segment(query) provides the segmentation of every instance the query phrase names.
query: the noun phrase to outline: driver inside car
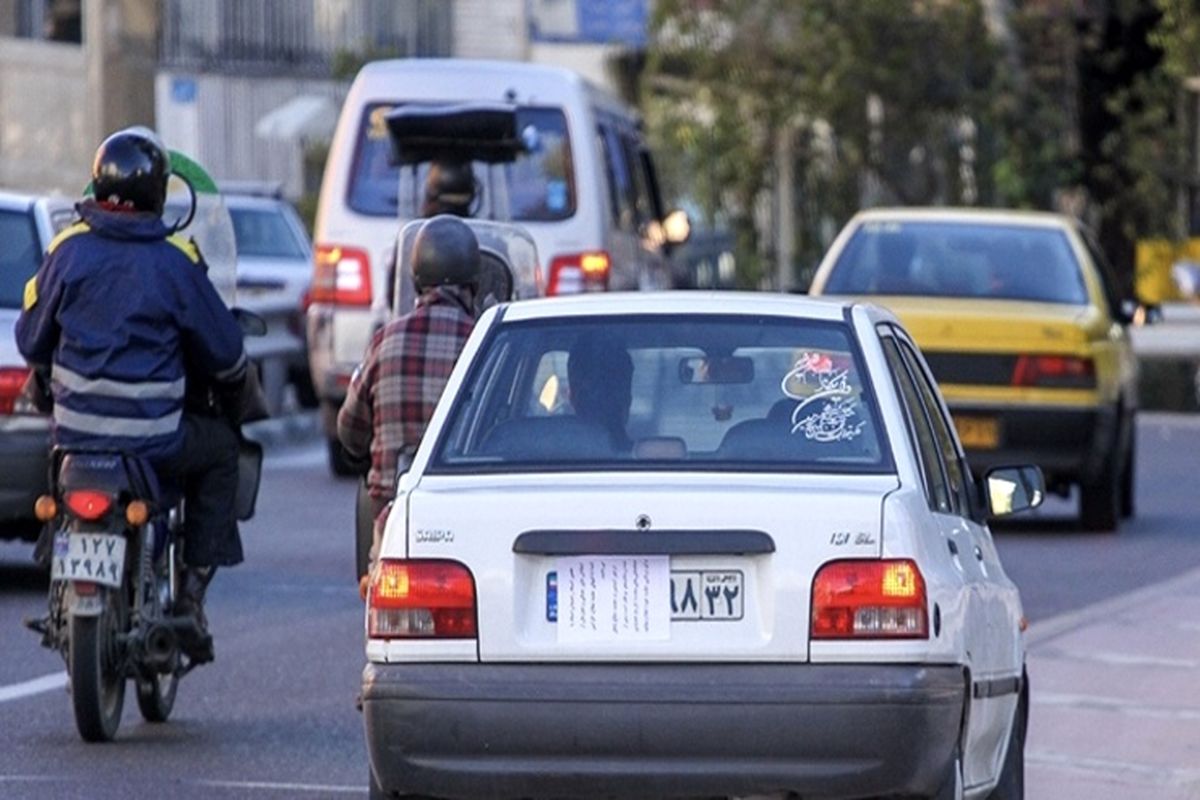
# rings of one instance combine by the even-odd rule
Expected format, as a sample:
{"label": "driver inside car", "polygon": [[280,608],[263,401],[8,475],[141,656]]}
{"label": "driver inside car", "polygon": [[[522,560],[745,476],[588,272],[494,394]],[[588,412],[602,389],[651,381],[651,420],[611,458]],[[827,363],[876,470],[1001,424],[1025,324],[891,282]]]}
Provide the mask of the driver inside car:
{"label": "driver inside car", "polygon": [[[248,372],[241,328],[207,277],[205,263],[194,242],[179,237],[161,219],[171,167],[169,153],[153,131],[139,126],[114,132],[98,146],[92,168],[93,197],[76,204],[79,220],[52,240],[41,268],[25,287],[23,309],[16,325],[17,347],[32,367],[49,375],[53,401],[52,444],[72,449],[115,451],[147,459],[161,476],[175,480],[185,492],[186,508],[183,588],[174,613],[194,616],[200,635],[196,641],[182,643],[196,663],[213,659],[202,603],[215,568],[241,563],[243,552],[234,512],[238,472],[238,434],[224,412],[241,391]],[[209,395],[207,387],[227,403],[192,404],[189,398]]]}

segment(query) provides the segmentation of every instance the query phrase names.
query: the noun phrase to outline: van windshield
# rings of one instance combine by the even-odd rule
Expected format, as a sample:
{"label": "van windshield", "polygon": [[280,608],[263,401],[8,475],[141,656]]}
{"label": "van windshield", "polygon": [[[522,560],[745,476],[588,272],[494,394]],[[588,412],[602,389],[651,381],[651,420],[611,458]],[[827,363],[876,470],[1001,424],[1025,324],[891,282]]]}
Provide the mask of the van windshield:
{"label": "van windshield", "polygon": [[[533,126],[538,132],[537,151],[523,154],[509,167],[507,175],[511,218],[519,222],[563,220],[575,213],[575,192],[571,152],[566,120],[561,109],[525,107],[518,110],[518,128]],[[347,199],[350,208],[364,215],[395,217],[399,210],[399,167],[390,163],[391,145],[385,123],[386,115],[398,105],[393,103],[378,103],[367,106],[361,119]],[[421,165],[417,177],[417,186],[423,185],[428,165]],[[481,198],[480,216],[488,216],[487,196]],[[482,180],[486,176],[481,164],[476,164],[476,176]]]}

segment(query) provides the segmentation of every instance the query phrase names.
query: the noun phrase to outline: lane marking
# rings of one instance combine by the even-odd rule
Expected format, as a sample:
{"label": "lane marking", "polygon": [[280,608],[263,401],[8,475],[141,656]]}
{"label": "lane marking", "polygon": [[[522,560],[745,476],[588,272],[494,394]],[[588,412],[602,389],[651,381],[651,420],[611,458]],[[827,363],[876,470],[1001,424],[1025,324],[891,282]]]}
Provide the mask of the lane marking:
{"label": "lane marking", "polygon": [[[314,784],[284,782],[217,780],[173,779],[174,785],[215,789],[304,793],[331,794],[350,794],[361,795],[368,787],[362,786]],[[77,784],[86,783],[94,788],[98,782],[93,779],[74,778],[62,776],[36,775],[0,775],[0,784],[33,783],[50,783]]]}
{"label": "lane marking", "polygon": [[1200,660],[1130,654],[1115,652],[1075,652],[1056,647],[1040,649],[1033,657],[1040,659],[1079,661],[1100,664],[1108,666],[1125,666],[1193,670],[1200,669]]}
{"label": "lane marking", "polygon": [[1200,709],[1176,708],[1143,704],[1134,701],[1100,696],[1049,692],[1041,692],[1034,690],[1031,697],[1034,706],[1051,706],[1113,712],[1130,716],[1183,721],[1200,721]]}
{"label": "lane marking", "polygon": [[7,686],[0,686],[0,703],[16,700],[56,690],[64,689],[67,685],[68,677],[67,672],[63,671]]}
{"label": "lane marking", "polygon": [[366,787],[362,786],[333,785],[256,781],[209,780],[184,781],[190,785],[219,789],[235,789],[322,793],[353,794],[361,795]]}
{"label": "lane marking", "polygon": [[1027,765],[1065,769],[1069,771],[1110,778],[1126,784],[1177,787],[1189,787],[1200,780],[1200,770],[1165,766],[1116,761],[1108,758],[1081,757],[1050,751],[1027,751],[1025,757]]}

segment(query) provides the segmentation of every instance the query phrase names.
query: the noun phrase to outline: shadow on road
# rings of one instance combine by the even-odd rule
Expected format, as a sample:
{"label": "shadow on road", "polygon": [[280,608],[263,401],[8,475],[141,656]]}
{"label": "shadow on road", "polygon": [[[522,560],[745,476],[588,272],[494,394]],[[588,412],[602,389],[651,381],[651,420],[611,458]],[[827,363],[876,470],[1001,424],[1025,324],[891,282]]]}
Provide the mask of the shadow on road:
{"label": "shadow on road", "polygon": [[0,592],[6,593],[45,593],[48,588],[48,569],[31,564],[17,564],[0,562]]}

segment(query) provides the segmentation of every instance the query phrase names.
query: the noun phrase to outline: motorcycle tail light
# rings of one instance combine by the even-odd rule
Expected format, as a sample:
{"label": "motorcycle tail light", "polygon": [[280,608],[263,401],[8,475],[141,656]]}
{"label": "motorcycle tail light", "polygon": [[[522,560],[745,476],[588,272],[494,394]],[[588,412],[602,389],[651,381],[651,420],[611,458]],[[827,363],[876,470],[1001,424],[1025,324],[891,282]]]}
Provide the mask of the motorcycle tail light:
{"label": "motorcycle tail light", "polygon": [[110,510],[112,506],[112,497],[104,492],[92,490],[73,490],[66,493],[64,499],[68,508],[77,518],[87,521],[97,521],[104,517]]}
{"label": "motorcycle tail light", "polygon": [[368,637],[380,639],[438,638],[464,639],[475,638],[477,634],[475,589],[472,573],[463,565],[454,561],[384,559],[372,573],[368,595]]}
{"label": "motorcycle tail light", "polygon": [[928,638],[927,598],[924,580],[916,563],[908,559],[886,560],[863,560],[831,561],[818,571],[813,584],[811,635],[812,639],[863,639]]}

